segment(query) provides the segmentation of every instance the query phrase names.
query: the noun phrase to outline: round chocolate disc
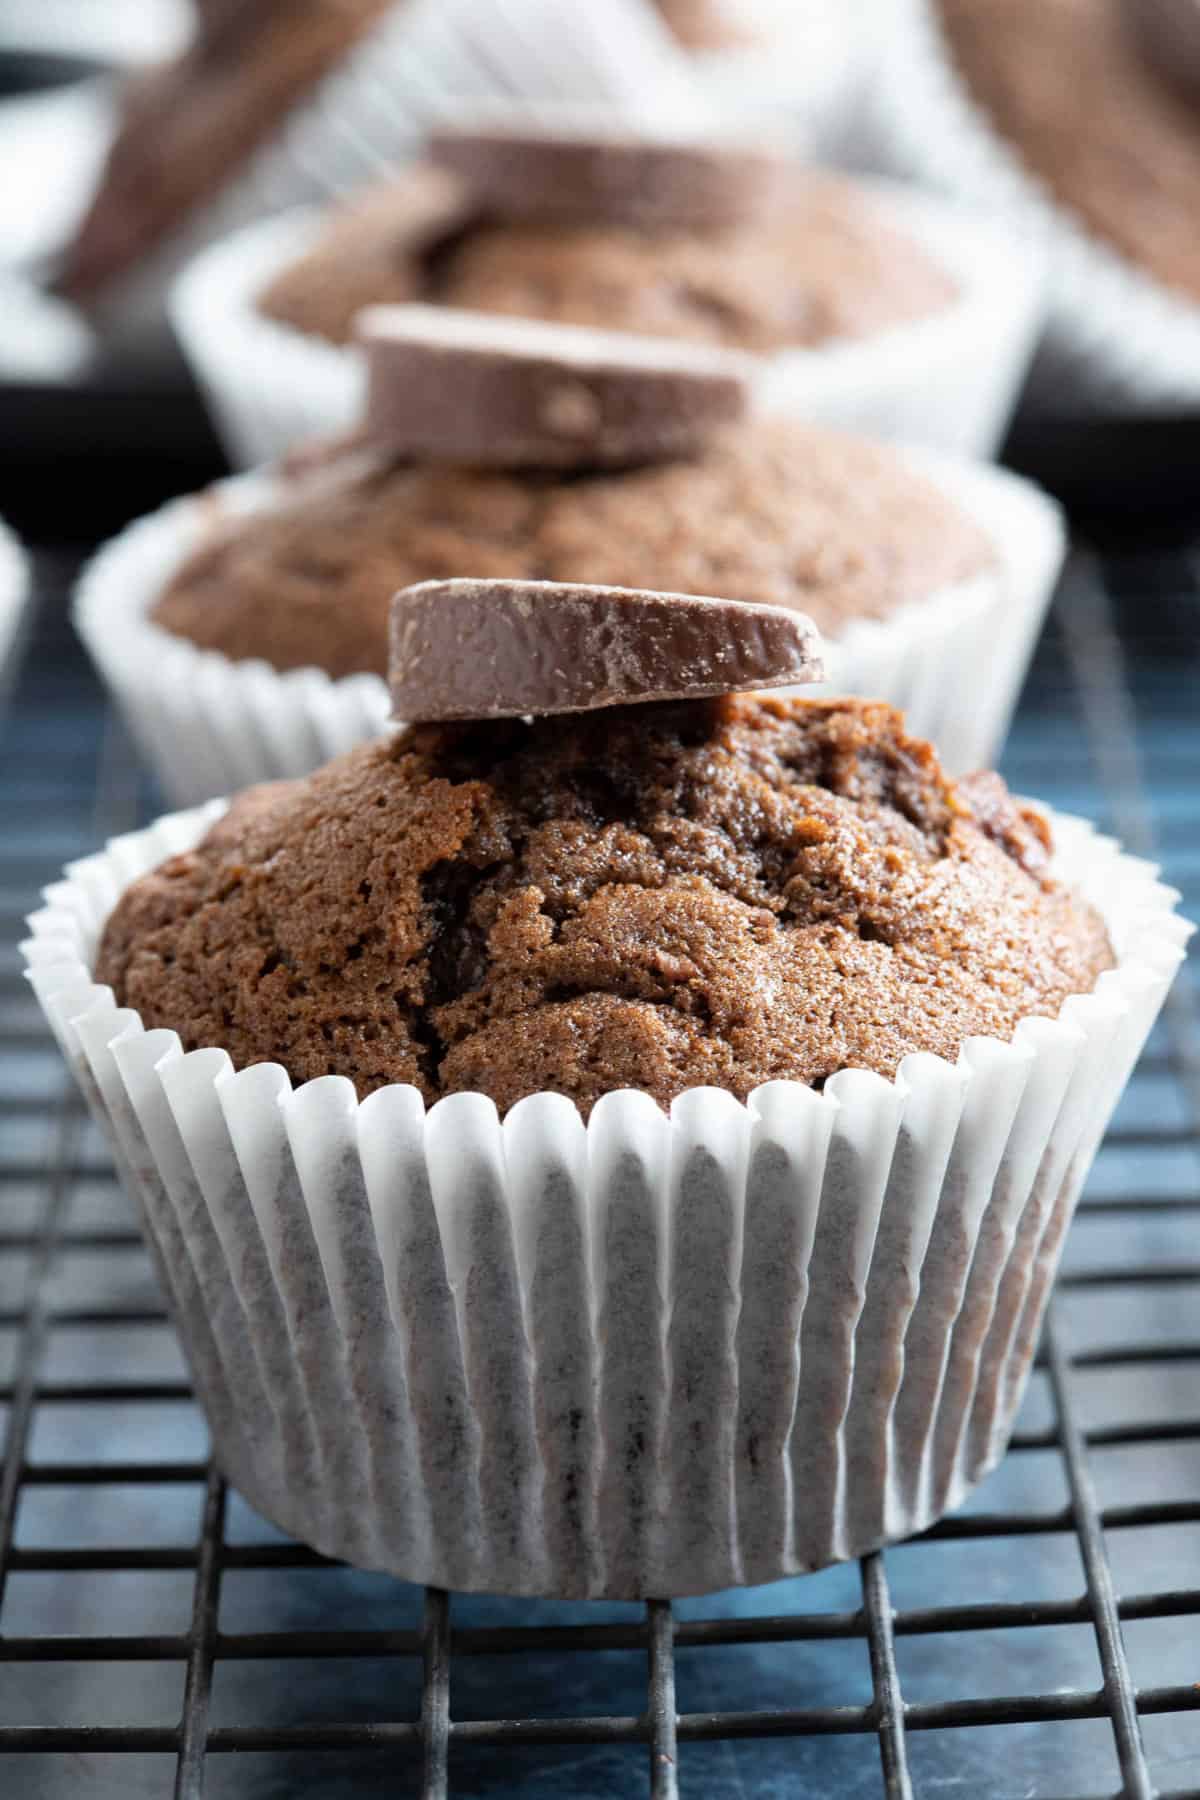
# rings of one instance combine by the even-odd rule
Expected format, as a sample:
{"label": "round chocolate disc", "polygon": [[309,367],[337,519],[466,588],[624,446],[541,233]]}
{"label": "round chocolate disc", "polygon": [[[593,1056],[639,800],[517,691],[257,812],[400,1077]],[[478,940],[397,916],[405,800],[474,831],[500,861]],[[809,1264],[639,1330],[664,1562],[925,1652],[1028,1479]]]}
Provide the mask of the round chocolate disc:
{"label": "round chocolate disc", "polygon": [[390,684],[394,716],[409,723],[568,713],[633,703],[698,697],[823,680],[817,630],[805,615],[787,608],[733,600],[588,585],[530,581],[457,579],[421,583],[398,592],[391,607]]}
{"label": "round chocolate disc", "polygon": [[645,229],[718,230],[777,207],[792,178],[790,161],[776,146],[748,137],[639,135],[630,122],[600,109],[550,109],[489,109],[469,121],[435,127],[428,149],[431,160],[457,174],[469,186],[482,210],[502,219],[564,223],[602,222]]}
{"label": "round chocolate disc", "polygon": [[567,468],[626,466],[679,456],[702,444],[718,428],[740,418],[747,408],[753,360],[741,353],[573,326],[487,315],[449,308],[416,305],[368,308],[360,317],[359,334],[367,355],[368,385],[364,436],[399,456],[483,466]]}

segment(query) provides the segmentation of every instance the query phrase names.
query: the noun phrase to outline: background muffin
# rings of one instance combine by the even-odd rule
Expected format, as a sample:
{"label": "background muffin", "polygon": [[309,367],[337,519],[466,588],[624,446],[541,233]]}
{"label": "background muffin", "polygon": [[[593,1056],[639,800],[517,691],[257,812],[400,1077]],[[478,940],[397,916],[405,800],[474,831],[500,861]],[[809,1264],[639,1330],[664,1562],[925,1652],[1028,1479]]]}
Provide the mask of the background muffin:
{"label": "background muffin", "polygon": [[414,209],[423,202],[433,171],[420,169],[350,205],[335,217],[311,251],[268,283],[258,302],[264,315],[301,332],[344,344],[352,340],[356,316],[367,304],[422,299],[444,305],[702,341],[764,353],[863,337],[935,314],[955,299],[954,279],[921,246],[888,220],[885,209],[847,178],[797,165],[785,200],[759,217],[712,230],[645,229],[586,220],[551,224],[462,220],[448,195],[446,231],[413,252],[404,243]]}
{"label": "background muffin", "polygon": [[1200,203],[1200,111],[1186,89],[1173,86],[1143,51],[1131,24],[1131,7],[1123,0],[937,0],[946,41],[962,79],[994,129],[1012,146],[1024,165],[1093,232],[1167,286],[1200,304],[1200,245],[1194,225]]}
{"label": "background muffin", "polygon": [[1200,277],[1189,220],[1200,197],[1200,133],[1195,108],[1163,63],[1147,52],[1135,27],[1133,0],[1012,0],[896,0],[882,57],[862,114],[859,154],[869,164],[920,182],[1005,227],[1014,243],[1045,260],[1047,320],[1025,400],[1031,409],[1054,414],[1185,412],[1200,400]]}
{"label": "background muffin", "polygon": [[471,575],[481,568],[516,578],[653,586],[685,593],[729,592],[740,598],[798,607],[831,637],[858,619],[884,620],[902,608],[997,569],[997,547],[952,500],[881,445],[784,420],[752,419],[724,430],[696,455],[623,471],[545,472],[411,464],[353,450],[283,487],[274,503],[245,517],[212,517],[212,529],[155,602],[150,618],[163,629],[236,661],[259,657],[280,671],[315,666],[336,679],[359,672],[386,673],[388,607],[397,589],[421,580]]}
{"label": "background muffin", "polygon": [[93,201],[63,259],[57,285],[65,296],[82,302],[92,299],[147,257],[200,206],[222,189],[299,103],[392,6],[394,0],[257,0],[253,7],[212,3],[201,7],[196,38],[177,60],[132,78],[124,97],[122,117]]}

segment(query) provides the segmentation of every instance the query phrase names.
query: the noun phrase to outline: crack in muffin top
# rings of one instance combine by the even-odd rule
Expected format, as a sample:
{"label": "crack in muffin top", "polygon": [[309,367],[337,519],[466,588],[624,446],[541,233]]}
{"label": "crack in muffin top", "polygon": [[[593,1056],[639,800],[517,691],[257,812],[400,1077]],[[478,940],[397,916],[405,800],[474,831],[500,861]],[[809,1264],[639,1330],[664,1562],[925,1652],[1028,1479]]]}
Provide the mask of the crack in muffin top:
{"label": "crack in muffin top", "polygon": [[296,1082],[332,1073],[350,1077],[361,1096],[391,1082],[413,1083],[429,1102],[459,1090],[488,1094],[502,1111],[535,1091],[565,1093],[586,1114],[603,1093],[632,1086],[664,1105],[691,1086],[716,1085],[741,1098],[773,1078],[819,1085],[840,1068],[867,1068],[891,1078],[905,1054],[925,1050],[953,1059],[972,1034],[1008,1039],[1023,1016],[1056,1014],[1069,994],[1090,990],[1114,957],[1096,911],[1051,877],[1049,827],[990,774],[953,782],[927,744],[906,736],[901,715],[882,703],[752,699],[650,705],[549,720],[414,728],[352,752],[306,780],[261,787],[241,796],[199,845],[136,882],[120,900],[104,932],[95,974],[150,1027],[174,1028],[188,1047],[223,1045],[237,1066],[278,1061]]}

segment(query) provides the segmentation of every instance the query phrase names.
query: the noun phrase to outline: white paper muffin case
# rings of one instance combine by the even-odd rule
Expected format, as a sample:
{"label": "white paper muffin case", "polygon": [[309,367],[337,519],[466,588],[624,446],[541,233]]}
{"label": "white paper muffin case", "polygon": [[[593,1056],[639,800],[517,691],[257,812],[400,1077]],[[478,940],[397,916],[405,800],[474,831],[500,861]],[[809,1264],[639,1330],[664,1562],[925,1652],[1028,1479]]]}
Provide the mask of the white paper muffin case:
{"label": "white paper muffin case", "polygon": [[0,684],[5,684],[30,592],[30,573],[27,557],[12,532],[0,520]]}
{"label": "white paper muffin case", "polygon": [[1106,916],[1118,961],[1089,994],[1068,999],[1057,1019],[1026,1018],[1010,1041],[971,1039],[954,1065],[929,1055],[907,1057],[894,1083],[860,1070],[833,1075],[822,1093],[784,1081],[760,1088],[744,1107],[719,1090],[693,1089],[664,1115],[644,1093],[605,1096],[586,1127],[568,1100],[546,1092],[521,1101],[502,1122],[482,1095],[454,1095],[426,1111],[415,1089],[393,1085],[359,1104],[350,1081],[330,1076],[294,1090],[279,1066],[235,1071],[219,1047],[184,1053],[174,1032],[149,1031],[89,976],[99,932],[119,893],[139,874],[195,842],[222,805],[166,818],[73,867],[47,894],[25,949],[31,981],[142,1211],[223,1469],[261,1513],[325,1553],[443,1587],[571,1596],[676,1596],[808,1570],[920,1530],[961,1500],[1001,1456],[1022,1394],[1063,1235],[1101,1135],[1182,956],[1189,928],[1153,871],[1077,820],[1059,819],[1057,866]]}
{"label": "white paper muffin case", "polygon": [[1046,333],[1030,378],[1029,409],[1048,414],[1100,414],[1121,411],[1170,412],[1200,405],[1200,306],[1178,297],[1088,230],[1083,221],[1060,204],[993,130],[956,72],[937,22],[933,0],[893,0],[884,53],[879,56],[860,119],[859,155],[870,165],[920,183],[990,219],[1017,251],[1039,258],[1046,272]]}
{"label": "white paper muffin case", "polygon": [[[221,484],[209,493],[187,497],[134,524],[99,553],[82,577],[74,608],[75,625],[146,758],[173,803],[188,804],[265,780],[302,775],[334,756],[387,729],[390,700],[383,679],[366,674],[335,680],[313,668],[281,673],[259,660],[235,661],[163,631],[147,615],[168,581],[212,525],[214,506],[248,512],[272,500],[277,478],[260,472]],[[996,570],[906,607],[884,621],[860,620],[823,645],[829,680],[819,692],[847,692],[888,699],[906,711],[911,730],[936,742],[946,764],[957,772],[994,763],[1061,565],[1066,542],[1060,512],[1037,488],[1010,474],[925,453],[905,452],[905,458],[947,492],[993,538],[999,559]]]}
{"label": "white paper muffin case", "polygon": [[[882,331],[870,338],[784,352],[764,360],[760,396],[766,406],[885,437],[975,456],[995,453],[1024,380],[1042,320],[1039,263],[951,205],[892,182],[865,184],[883,219],[918,243],[954,278],[960,291],[950,306],[923,320]],[[362,353],[292,329],[259,313],[256,302],[272,278],[309,249],[321,230],[321,213],[302,208],[236,232],[195,259],[175,284],[169,301],[172,324],[234,466],[244,469],[277,459],[306,438],[348,430],[360,416],[363,390]]]}
{"label": "white paper muffin case", "polygon": [[567,7],[554,0],[395,0],[378,23],[317,87],[296,104],[267,141],[219,193],[196,209],[133,273],[104,295],[96,318],[115,335],[135,338],[161,320],[167,288],[181,269],[204,248],[250,221],[340,194],[377,177],[410,154],[431,123],[466,98],[586,99],[693,110],[703,103],[665,36],[646,21],[641,0],[605,0],[596,20],[592,8]]}

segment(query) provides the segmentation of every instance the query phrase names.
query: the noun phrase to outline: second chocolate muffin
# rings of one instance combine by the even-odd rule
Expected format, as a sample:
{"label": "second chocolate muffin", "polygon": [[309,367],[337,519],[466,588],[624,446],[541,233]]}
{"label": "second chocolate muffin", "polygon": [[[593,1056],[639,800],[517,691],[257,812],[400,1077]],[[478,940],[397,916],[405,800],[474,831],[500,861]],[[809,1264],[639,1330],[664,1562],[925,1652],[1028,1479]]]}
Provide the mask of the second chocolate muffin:
{"label": "second chocolate muffin", "polygon": [[695,458],[616,473],[550,474],[401,465],[352,452],[296,480],[266,509],[220,523],[172,579],[151,614],[161,628],[237,661],[258,657],[281,671],[313,665],[334,677],[387,670],[387,609],[395,591],[416,581],[489,572],[498,576],[661,588],[797,606],[830,636],[857,618],[879,618],[996,567],[995,547],[978,526],[891,450],[835,432],[780,420],[755,419],[723,431]]}

